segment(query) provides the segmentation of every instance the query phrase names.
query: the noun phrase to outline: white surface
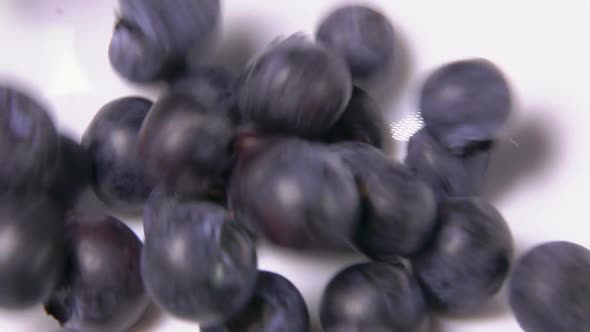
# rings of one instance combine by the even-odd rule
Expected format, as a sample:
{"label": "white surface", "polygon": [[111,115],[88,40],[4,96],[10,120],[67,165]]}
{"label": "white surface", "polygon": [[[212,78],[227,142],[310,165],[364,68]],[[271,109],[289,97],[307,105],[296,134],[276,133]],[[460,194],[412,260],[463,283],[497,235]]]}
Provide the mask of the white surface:
{"label": "white surface", "polygon": [[[395,90],[396,100],[382,103],[391,113],[392,122],[416,110],[416,89],[428,70],[447,61],[474,56],[486,57],[497,63],[508,75],[513,85],[519,105],[494,157],[491,173],[490,198],[511,225],[519,252],[535,243],[546,240],[565,239],[590,247],[586,192],[589,187],[590,99],[588,95],[590,71],[590,51],[588,41],[590,1],[512,1],[508,0],[476,1],[375,0],[368,1],[386,12],[406,41],[404,47],[408,56],[406,81]],[[61,128],[80,136],[99,107],[114,98],[131,94],[155,97],[157,89],[131,85],[122,80],[111,70],[106,54],[115,14],[115,0],[0,0],[0,76],[14,78],[29,85],[44,96]],[[246,50],[259,48],[278,35],[301,31],[310,32],[328,8],[343,1],[330,0],[224,0],[224,33],[220,57],[237,66],[245,57],[234,49]],[[339,259],[306,255],[265,248],[260,253],[260,268],[281,272],[297,285],[308,300],[312,312],[318,311],[316,303],[328,278],[346,262],[355,262],[354,258]],[[520,331],[500,297],[497,305],[475,319],[440,319],[438,332],[507,332]],[[59,331],[59,327],[37,307],[27,312],[0,312],[0,332]],[[197,331],[196,327],[163,315],[147,321],[133,331]],[[137,220],[132,225],[141,233]],[[398,142],[398,151],[404,150]]]}

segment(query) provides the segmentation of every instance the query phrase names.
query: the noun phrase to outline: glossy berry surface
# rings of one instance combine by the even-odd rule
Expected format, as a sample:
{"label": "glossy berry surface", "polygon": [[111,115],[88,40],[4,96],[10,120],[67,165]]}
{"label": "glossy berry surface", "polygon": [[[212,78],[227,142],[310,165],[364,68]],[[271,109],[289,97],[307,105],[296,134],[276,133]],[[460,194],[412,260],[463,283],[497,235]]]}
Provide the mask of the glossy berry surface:
{"label": "glossy berry surface", "polygon": [[53,201],[44,196],[34,194],[20,197],[0,198],[0,307],[10,309],[24,309],[41,303],[48,298],[60,277],[63,265],[63,213],[61,207]]}
{"label": "glossy berry surface", "polygon": [[456,154],[466,153],[473,145],[477,145],[481,142],[494,139],[507,121],[512,105],[510,89],[506,80],[503,75],[493,63],[483,59],[469,59],[449,63],[438,68],[427,78],[422,88],[420,99],[420,108],[425,123],[428,129],[442,144]]}
{"label": "glossy berry surface", "polygon": [[222,114],[233,120],[237,120],[238,112],[235,100],[236,84],[237,78],[227,69],[223,67],[201,67],[190,71],[190,72],[184,76],[172,82],[170,86],[170,90],[176,92],[183,92],[189,94],[197,101],[202,104],[205,109],[211,112]]}
{"label": "glossy berry surface", "polygon": [[180,318],[195,321],[204,326],[218,325],[242,308],[251,296],[256,281],[257,271],[257,261],[254,243],[244,229],[230,218],[228,212],[221,219],[218,212],[221,207],[206,202],[190,201],[180,201],[175,204],[170,204],[161,207],[160,214],[148,223],[145,246],[142,256],[142,274],[145,286],[154,301],[167,312]]}
{"label": "glossy berry surface", "polygon": [[431,235],[436,225],[436,203],[434,195],[430,188],[413,174],[403,165],[387,158],[381,151],[367,144],[354,142],[334,145],[332,149],[345,161],[357,178],[363,202],[363,214],[356,236],[356,242],[362,251],[371,257],[376,258],[393,255],[410,256],[422,248]]}
{"label": "glossy berry surface", "polygon": [[333,50],[345,59],[354,78],[368,78],[386,69],[393,57],[395,42],[394,29],[388,18],[374,9],[365,6],[351,5],[336,9],[323,19],[316,31],[316,38],[318,42]]}
{"label": "glossy berry surface", "polygon": [[590,251],[586,248],[570,242],[550,242],[535,246],[516,262],[511,279],[509,289],[509,298],[511,307],[522,329],[526,332],[575,331],[585,332],[590,331],[590,278]]}
{"label": "glossy berry surface", "polygon": [[47,188],[53,179],[55,170],[57,164],[59,143],[56,128],[46,109],[26,93],[8,85],[0,82],[0,160],[0,195],[5,195],[16,193],[22,194],[28,191],[36,191]]}
{"label": "glossy berry surface", "polygon": [[214,182],[221,181],[230,164],[231,154],[231,145],[233,141],[235,132],[233,124],[225,115],[209,111],[189,94],[181,92],[172,92],[161,97],[155,104],[142,127],[140,135],[140,151],[147,168],[154,179],[164,183],[173,190],[187,196],[201,195],[214,186]]}
{"label": "glossy berry surface", "polygon": [[365,91],[360,88],[355,86],[352,93],[352,96],[344,112],[332,128],[328,131],[326,140],[329,142],[358,141],[372,145],[380,149],[384,147],[385,142],[386,122],[380,110],[375,102]]}
{"label": "glossy berry surface", "polygon": [[455,155],[439,143],[424,127],[410,138],[408,145],[405,163],[415,174],[432,188],[440,200],[449,197],[457,197],[478,196],[483,192],[486,174],[489,166],[492,146],[492,142],[486,142],[472,149],[467,155]]}
{"label": "glossy berry surface", "polygon": [[183,70],[189,57],[204,52],[210,45],[220,17],[220,0],[181,0],[177,1],[139,0],[119,0],[119,17],[114,29],[109,48],[109,58],[112,66],[117,72],[130,81],[147,82],[161,79],[176,75]]}
{"label": "glossy berry surface", "polygon": [[50,196],[57,202],[61,204],[66,209],[73,207],[84,189],[92,183],[92,158],[88,151],[77,142],[64,134],[59,134],[59,158],[57,171],[49,189]]}
{"label": "glossy berry surface", "polygon": [[229,195],[230,205],[238,221],[254,222],[256,227],[267,239],[279,245],[296,248],[343,248],[349,245],[355,230],[360,212],[360,201],[353,175],[339,158],[323,145],[310,143],[297,139],[276,140],[266,147],[246,167],[236,168],[238,172],[233,174]]}
{"label": "glossy berry surface", "polygon": [[149,304],[149,300],[144,290],[140,273],[140,257],[142,246],[140,239],[122,222],[112,217],[71,214],[66,225],[66,267],[60,282],[50,298],[45,304],[46,312],[58,320],[67,331],[126,331],[139,319]]}
{"label": "glossy berry surface", "polygon": [[325,290],[321,300],[320,315],[321,324],[325,332],[366,331],[384,332],[388,331],[401,332],[424,332],[428,331],[429,321],[428,306],[423,294],[417,282],[408,270],[401,264],[388,264],[375,262],[352,265],[338,273],[329,283]]}
{"label": "glossy berry surface", "polygon": [[134,212],[140,210],[152,189],[152,185],[147,173],[144,161],[140,157],[138,151],[138,137],[140,128],[152,105],[152,101],[139,97],[125,97],[113,101],[107,104],[100,109],[83,135],[82,144],[91,155],[93,164],[93,187],[98,197],[111,207],[121,210]]}
{"label": "glossy berry surface", "polygon": [[433,306],[440,311],[456,314],[465,314],[477,311],[497,293],[506,278],[510,268],[513,252],[512,236],[507,224],[497,210],[488,203],[478,198],[454,198],[441,203],[439,210],[440,225],[437,233],[427,248],[412,260],[414,271],[428,298]]}
{"label": "glossy berry surface", "polygon": [[202,332],[309,332],[309,316],[307,307],[302,296],[295,286],[287,279],[277,274],[260,270],[257,280],[253,295],[243,309],[242,309],[222,326],[206,328]]}
{"label": "glossy berry surface", "polygon": [[262,131],[303,136],[318,136],[324,134],[337,120],[343,112],[351,96],[352,88],[351,78],[345,64],[338,56],[322,46],[315,44],[302,36],[295,35],[282,41],[277,41],[251,63],[241,77],[238,92],[238,103],[242,120],[253,123]]}

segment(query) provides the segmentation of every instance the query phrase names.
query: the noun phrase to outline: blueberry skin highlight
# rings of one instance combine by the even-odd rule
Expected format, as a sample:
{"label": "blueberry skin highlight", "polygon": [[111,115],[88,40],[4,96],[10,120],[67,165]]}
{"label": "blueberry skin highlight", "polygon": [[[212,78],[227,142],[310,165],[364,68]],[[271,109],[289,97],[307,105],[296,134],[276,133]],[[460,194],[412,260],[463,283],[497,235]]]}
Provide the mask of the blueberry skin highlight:
{"label": "blueberry skin highlight", "polygon": [[0,263],[0,307],[7,309],[25,309],[41,303],[47,299],[59,280],[63,268],[64,222],[63,212],[60,206],[48,197],[41,194],[32,194],[25,196],[13,196],[0,198],[0,241],[2,248]]}
{"label": "blueberry skin highlight", "polygon": [[451,314],[466,314],[475,312],[494,296],[504,283],[510,269],[514,249],[512,236],[507,224],[497,210],[488,203],[479,198],[453,198],[439,204],[439,228],[432,241],[424,250],[412,259],[414,272],[434,309]]}
{"label": "blueberry skin highlight", "polygon": [[313,43],[304,37],[296,35],[273,44],[249,65],[240,78],[238,92],[238,103],[241,119],[245,122],[251,122],[263,132],[286,134],[307,137],[318,137],[325,133],[337,120],[343,112],[351,96],[352,88],[351,78],[345,64],[336,54],[324,47]]}
{"label": "blueberry skin highlight", "polygon": [[148,176],[146,167],[138,152],[138,137],[140,128],[152,105],[152,101],[139,97],[124,97],[108,103],[98,111],[82,138],[82,144],[92,156],[93,168],[93,188],[99,198],[109,206],[121,211],[132,212],[140,211],[153,186]]}
{"label": "blueberry skin highlight", "polygon": [[244,306],[252,294],[257,277],[257,263],[255,245],[245,230],[226,213],[223,219],[218,218],[217,208],[211,208],[211,204],[195,201],[181,201],[171,207],[174,211],[160,214],[160,217],[169,219],[151,223],[161,232],[147,233],[141,266],[145,287],[152,298],[162,309],[179,318],[194,321],[203,326],[217,325],[225,321]]}
{"label": "blueberry skin highlight", "polygon": [[351,5],[336,9],[323,19],[316,31],[316,38],[319,43],[331,49],[345,59],[354,79],[369,79],[387,68],[393,57],[395,48],[395,36],[394,29],[388,18],[374,9],[358,5]]}
{"label": "blueberry skin highlight", "polygon": [[492,147],[492,142],[486,142],[472,149],[467,155],[457,155],[453,154],[438,142],[424,127],[413,136],[408,143],[407,154],[404,162],[415,174],[432,188],[440,201],[450,197],[458,197],[479,196],[483,192],[486,174],[489,166]]}
{"label": "blueberry skin highlight", "polygon": [[308,332],[310,328],[308,309],[302,296],[296,287],[287,279],[277,274],[260,270],[257,280],[254,292],[247,305],[229,320],[221,326],[210,327],[203,329],[203,332]]}
{"label": "blueberry skin highlight", "polygon": [[511,308],[521,328],[526,332],[547,332],[551,331],[578,332],[585,332],[590,331],[590,269],[590,251],[586,248],[570,242],[559,241],[540,244],[531,249],[518,260],[512,274],[509,287],[509,300]]}
{"label": "blueberry skin highlight", "polygon": [[126,331],[137,322],[149,304],[149,299],[145,293],[140,274],[140,257],[142,246],[140,239],[122,222],[110,216],[94,216],[79,214],[71,214],[68,219],[66,227],[66,267],[60,282],[45,305],[46,312],[58,320],[67,331],[88,331],[93,332]]}
{"label": "blueberry skin highlight", "polygon": [[46,189],[53,180],[57,166],[59,145],[56,128],[46,109],[25,92],[4,83],[0,83],[0,157],[2,161],[0,165],[0,197],[13,194],[20,195]]}
{"label": "blueberry skin highlight", "polygon": [[322,297],[320,311],[320,318],[323,329],[327,332],[352,332],[371,331],[384,332],[388,331],[401,332],[424,332],[428,330],[430,320],[427,303],[417,282],[408,270],[401,264],[388,264],[377,262],[371,262],[351,266],[338,273],[328,284]]}
{"label": "blueberry skin highlight", "polygon": [[446,64],[438,68],[428,76],[422,88],[420,96],[420,108],[426,127],[441,143],[455,154],[461,155],[466,153],[473,147],[484,141],[493,140],[504,126],[509,116],[512,106],[511,93],[507,82],[500,71],[492,62],[482,59],[467,59]]}
{"label": "blueberry skin highlight", "polygon": [[200,56],[211,46],[220,17],[220,0],[181,0],[175,1],[143,0],[119,0],[120,11],[109,48],[109,57],[111,64],[116,71],[128,80],[136,82],[147,82],[174,77],[184,70],[189,56]]}
{"label": "blueberry skin highlight", "polygon": [[260,230],[263,236],[275,244],[298,249],[318,249],[339,250],[350,247],[360,214],[360,200],[353,175],[342,161],[325,146],[296,139],[279,139],[264,148],[251,164],[235,173],[229,190],[230,199],[235,200],[229,205],[237,208],[233,210],[237,220],[256,224],[252,227]]}
{"label": "blueberry skin highlight", "polygon": [[235,134],[234,124],[223,113],[210,111],[190,94],[182,91],[176,91],[164,95],[157,101],[147,117],[141,129],[139,140],[139,147],[141,155],[152,179],[165,185],[178,194],[187,197],[202,197],[220,182],[223,182],[231,161],[231,149]]}

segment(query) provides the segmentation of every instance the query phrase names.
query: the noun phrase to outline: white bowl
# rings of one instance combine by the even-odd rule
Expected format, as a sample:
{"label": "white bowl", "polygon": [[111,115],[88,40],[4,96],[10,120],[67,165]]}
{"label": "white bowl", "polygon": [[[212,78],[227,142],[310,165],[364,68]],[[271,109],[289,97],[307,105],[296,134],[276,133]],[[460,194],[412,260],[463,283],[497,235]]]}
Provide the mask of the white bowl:
{"label": "white bowl", "polygon": [[[487,195],[511,225],[519,253],[536,243],[548,240],[570,240],[590,248],[589,222],[585,214],[590,178],[586,173],[590,168],[590,99],[588,95],[590,72],[590,51],[587,40],[590,22],[587,18],[590,6],[587,1],[496,0],[487,2],[464,0],[427,1],[366,0],[391,18],[403,42],[398,65],[404,69],[394,85],[375,93],[393,125],[417,111],[416,93],[425,75],[435,67],[448,61],[474,56],[487,58],[499,65],[510,79],[518,104],[493,156]],[[129,84],[112,71],[108,60],[107,51],[116,11],[116,0],[1,0],[0,5],[0,78],[20,81],[44,97],[61,129],[79,137],[98,109],[107,102],[117,97],[134,94],[155,98],[161,88]],[[224,0],[221,49],[211,58],[223,61],[237,69],[254,52],[277,36],[301,31],[312,34],[319,19],[331,8],[346,1],[330,0]],[[265,247],[259,253],[260,267],[283,274],[295,283],[307,299],[312,315],[317,311],[317,302],[328,279],[346,264],[361,261],[362,257],[322,257]],[[502,291],[487,311],[473,318],[436,318],[437,332],[508,332],[520,330],[506,305],[505,296]],[[37,307],[25,312],[0,312],[0,331],[60,331],[58,324]],[[197,331],[197,327],[153,310],[133,331]],[[141,221],[128,219],[130,225],[142,236]],[[403,156],[404,141],[395,141],[396,155]]]}

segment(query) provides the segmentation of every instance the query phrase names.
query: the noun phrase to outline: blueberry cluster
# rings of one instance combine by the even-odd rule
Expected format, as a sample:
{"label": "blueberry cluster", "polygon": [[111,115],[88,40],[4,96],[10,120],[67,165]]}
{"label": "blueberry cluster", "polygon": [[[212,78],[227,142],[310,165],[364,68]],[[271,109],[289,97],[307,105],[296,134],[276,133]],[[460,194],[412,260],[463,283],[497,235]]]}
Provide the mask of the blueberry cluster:
{"label": "blueberry cluster", "polygon": [[[219,0],[122,0],[108,53],[113,68],[125,79],[136,82],[164,82],[168,89],[155,101],[135,96],[119,98],[100,108],[79,143],[58,131],[45,107],[25,92],[5,82],[0,87],[0,308],[22,309],[39,303],[70,332],[125,331],[137,322],[152,301],[171,315],[199,324],[203,332],[309,332],[311,323],[307,306],[298,289],[281,275],[258,269],[256,247],[260,240],[301,251],[360,251],[370,260],[342,269],[325,287],[318,314],[325,332],[429,332],[433,313],[466,315],[478,312],[494,297],[512,272],[508,299],[518,321],[526,332],[590,332],[590,250],[569,242],[552,242],[536,246],[513,265],[514,245],[510,228],[499,212],[481,196],[494,143],[507,121],[512,108],[511,91],[501,71],[487,59],[466,59],[446,64],[431,72],[421,88],[419,109],[425,125],[410,138],[404,162],[393,160],[386,153],[385,120],[370,92],[358,87],[363,82],[374,81],[390,67],[397,51],[395,31],[387,16],[360,4],[340,7],[322,19],[313,38],[298,34],[275,40],[235,74],[225,68],[207,65],[202,58],[213,47],[222,9]],[[144,243],[123,223],[112,216],[85,213],[76,202],[88,186],[114,212],[143,213]]]}

